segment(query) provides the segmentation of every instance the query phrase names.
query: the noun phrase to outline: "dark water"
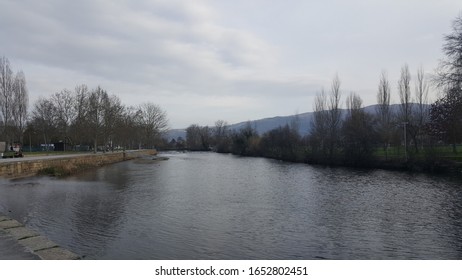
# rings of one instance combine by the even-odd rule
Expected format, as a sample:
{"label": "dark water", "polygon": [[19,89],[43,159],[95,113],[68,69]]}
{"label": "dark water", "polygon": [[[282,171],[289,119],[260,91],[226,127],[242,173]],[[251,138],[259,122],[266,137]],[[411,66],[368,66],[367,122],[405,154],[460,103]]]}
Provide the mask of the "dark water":
{"label": "dark water", "polygon": [[30,179],[15,181],[2,181],[0,188],[0,211],[8,214],[63,246],[90,259],[462,259],[462,187],[460,181],[422,175],[382,171],[366,171],[338,168],[334,169],[255,158],[245,158],[209,153],[169,154],[170,160],[157,162],[148,161],[133,161],[112,165],[65,179]]}

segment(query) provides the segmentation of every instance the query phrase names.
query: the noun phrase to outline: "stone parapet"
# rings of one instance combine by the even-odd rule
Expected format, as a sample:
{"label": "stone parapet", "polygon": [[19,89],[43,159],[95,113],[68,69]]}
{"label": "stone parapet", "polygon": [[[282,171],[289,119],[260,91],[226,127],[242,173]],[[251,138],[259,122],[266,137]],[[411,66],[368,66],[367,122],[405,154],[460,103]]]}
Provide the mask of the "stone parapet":
{"label": "stone parapet", "polygon": [[92,168],[145,156],[153,155],[157,154],[156,150],[134,150],[132,151],[114,152],[91,154],[77,154],[62,156],[55,156],[23,158],[15,160],[5,160],[3,163],[1,158],[0,161],[0,177],[7,178],[16,178],[33,176],[37,175],[45,170],[52,168],[70,174],[85,169]]}

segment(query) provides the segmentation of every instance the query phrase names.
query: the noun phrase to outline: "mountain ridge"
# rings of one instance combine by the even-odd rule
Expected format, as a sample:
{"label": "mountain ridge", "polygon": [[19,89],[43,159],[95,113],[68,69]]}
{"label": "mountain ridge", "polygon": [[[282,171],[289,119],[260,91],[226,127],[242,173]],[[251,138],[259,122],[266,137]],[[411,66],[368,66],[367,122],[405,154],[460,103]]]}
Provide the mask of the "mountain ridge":
{"label": "mountain ridge", "polygon": [[[269,117],[255,120],[243,121],[238,123],[227,125],[230,130],[238,131],[242,128],[249,124],[256,130],[259,135],[261,135],[267,132],[280,126],[284,126],[288,124],[297,124],[300,135],[304,136],[308,134],[311,130],[312,123],[312,119],[314,112],[307,112],[298,114],[285,116],[279,116]],[[186,129],[172,129],[167,132],[167,138],[168,140],[181,138],[186,139]],[[377,104],[373,105],[370,105],[363,108],[365,112],[375,115],[378,105]],[[392,113],[398,112],[400,104],[391,104],[390,107]],[[342,116],[346,114],[347,109],[340,109]]]}

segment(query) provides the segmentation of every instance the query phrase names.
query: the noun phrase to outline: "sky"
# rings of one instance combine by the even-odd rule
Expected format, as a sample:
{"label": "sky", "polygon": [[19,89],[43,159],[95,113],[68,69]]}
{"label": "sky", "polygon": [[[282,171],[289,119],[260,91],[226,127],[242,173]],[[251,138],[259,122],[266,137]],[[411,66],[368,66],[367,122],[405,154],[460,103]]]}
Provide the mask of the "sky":
{"label": "sky", "polygon": [[[231,123],[312,111],[315,96],[324,88],[328,93],[333,77],[339,75],[343,99],[351,92],[359,93],[365,106],[375,104],[379,79],[382,71],[386,71],[391,84],[392,102],[398,103],[397,83],[401,67],[407,63],[414,78],[419,67],[423,67],[429,76],[435,71],[442,56],[443,35],[451,32],[451,23],[462,11],[462,1],[444,0],[333,1],[289,0],[204,0],[186,1],[164,0],[159,1],[145,0],[132,1],[102,0],[63,1],[59,0],[0,0],[0,55],[8,58],[14,71],[22,70],[26,77],[31,105],[40,97],[45,97],[65,89],[74,89],[76,85],[85,84],[92,88],[100,86],[120,98],[123,104],[133,106],[146,102],[155,103],[166,111],[170,128],[185,128],[191,124],[212,125],[219,119]],[[433,89],[429,96],[434,99],[436,95]]]}

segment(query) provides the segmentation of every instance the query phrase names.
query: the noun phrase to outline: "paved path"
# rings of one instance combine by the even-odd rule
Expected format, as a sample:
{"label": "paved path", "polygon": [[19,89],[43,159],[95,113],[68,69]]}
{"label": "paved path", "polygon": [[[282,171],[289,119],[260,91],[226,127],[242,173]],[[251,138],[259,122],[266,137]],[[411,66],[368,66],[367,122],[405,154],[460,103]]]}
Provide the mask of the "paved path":
{"label": "paved path", "polygon": [[[84,156],[92,155],[109,154],[118,153],[122,153],[125,151],[117,151],[111,152],[112,151],[104,153],[102,152],[95,153],[91,152],[72,153],[68,154],[54,155],[51,151],[49,155],[35,156],[27,156],[23,157],[11,158],[0,158],[0,165],[1,163],[14,162],[25,161],[44,160],[49,159],[64,158],[68,158]],[[135,152],[138,151],[142,151],[140,150],[126,150],[125,153]]]}
{"label": "paved path", "polygon": [[50,159],[63,158],[67,158],[85,156],[92,155],[95,153],[81,153],[71,154],[53,155],[51,152],[50,155],[36,156],[31,156],[12,158],[0,158],[0,164],[2,163],[13,162],[26,161],[43,160]]}

